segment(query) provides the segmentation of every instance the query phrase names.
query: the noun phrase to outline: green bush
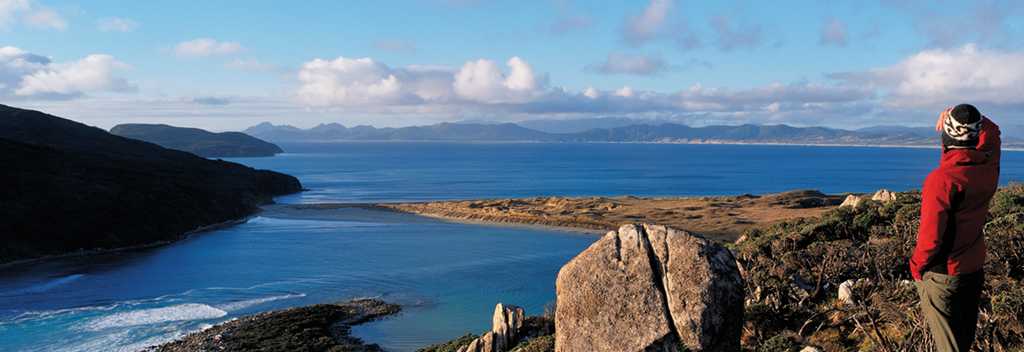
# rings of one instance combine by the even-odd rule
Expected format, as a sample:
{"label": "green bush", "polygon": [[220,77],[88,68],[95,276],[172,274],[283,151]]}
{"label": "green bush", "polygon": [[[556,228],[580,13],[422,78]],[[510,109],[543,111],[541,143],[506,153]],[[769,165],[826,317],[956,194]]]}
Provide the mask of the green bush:
{"label": "green bush", "polygon": [[804,346],[797,341],[794,337],[787,335],[781,335],[781,334],[773,337],[765,342],[761,350],[763,352],[799,352]]}

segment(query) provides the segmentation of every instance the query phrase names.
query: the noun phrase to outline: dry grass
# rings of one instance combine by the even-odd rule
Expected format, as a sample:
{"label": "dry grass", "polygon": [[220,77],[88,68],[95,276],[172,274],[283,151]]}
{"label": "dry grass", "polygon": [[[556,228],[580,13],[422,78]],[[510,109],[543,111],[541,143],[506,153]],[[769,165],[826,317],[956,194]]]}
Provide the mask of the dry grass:
{"label": "dry grass", "polygon": [[678,197],[640,198],[628,196],[611,198],[599,197],[542,197],[523,199],[496,199],[392,204],[378,204],[374,206],[410,213],[462,219],[573,227],[601,230],[614,230],[623,225],[637,222],[661,224],[687,230],[717,241],[730,242],[737,240],[746,229],[763,227],[783,221],[814,217],[842,202],[847,195],[826,195],[816,191],[803,190],[760,196],[746,194],[729,197]]}

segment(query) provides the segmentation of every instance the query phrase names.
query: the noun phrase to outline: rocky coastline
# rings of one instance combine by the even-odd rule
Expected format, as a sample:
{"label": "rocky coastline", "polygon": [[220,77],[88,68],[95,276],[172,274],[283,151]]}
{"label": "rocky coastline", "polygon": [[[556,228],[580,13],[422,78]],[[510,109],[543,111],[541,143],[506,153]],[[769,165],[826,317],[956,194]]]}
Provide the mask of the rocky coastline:
{"label": "rocky coastline", "polygon": [[[351,327],[400,313],[402,306],[371,299],[356,300],[291,308],[247,316],[229,321],[204,330],[186,335],[178,340],[147,348],[144,352],[193,352],[239,350],[321,351],[383,351],[379,346],[351,336],[350,331]],[[301,332],[294,329],[298,326],[302,327]]]}

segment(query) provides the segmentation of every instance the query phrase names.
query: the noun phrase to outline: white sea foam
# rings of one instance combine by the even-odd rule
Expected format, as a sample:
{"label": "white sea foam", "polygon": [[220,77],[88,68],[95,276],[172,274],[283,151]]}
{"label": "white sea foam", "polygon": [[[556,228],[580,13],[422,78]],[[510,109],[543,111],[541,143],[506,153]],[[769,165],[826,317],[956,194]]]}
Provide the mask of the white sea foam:
{"label": "white sea foam", "polygon": [[303,294],[289,294],[287,295],[275,296],[234,302],[218,305],[217,308],[227,311],[234,311],[250,307],[254,305],[277,300],[304,297],[307,295]]}
{"label": "white sea foam", "polygon": [[52,280],[39,285],[7,292],[0,292],[0,298],[17,296],[42,293],[77,280],[85,276],[82,274],[77,274]]}
{"label": "white sea foam", "polygon": [[96,331],[111,328],[134,326],[178,321],[203,320],[220,318],[228,315],[226,311],[205,304],[188,303],[172,306],[157,308],[137,310],[116,313],[98,318],[83,325],[83,329]]}

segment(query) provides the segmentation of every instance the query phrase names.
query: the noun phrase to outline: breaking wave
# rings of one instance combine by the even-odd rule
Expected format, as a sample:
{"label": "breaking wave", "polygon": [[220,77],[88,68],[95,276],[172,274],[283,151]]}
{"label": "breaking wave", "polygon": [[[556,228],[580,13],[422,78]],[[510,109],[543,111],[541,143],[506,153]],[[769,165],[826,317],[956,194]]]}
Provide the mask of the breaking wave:
{"label": "breaking wave", "polygon": [[205,304],[187,303],[173,306],[121,312],[101,317],[84,325],[83,329],[96,331],[106,329],[180,321],[204,320],[221,318],[227,315],[226,311]]}

